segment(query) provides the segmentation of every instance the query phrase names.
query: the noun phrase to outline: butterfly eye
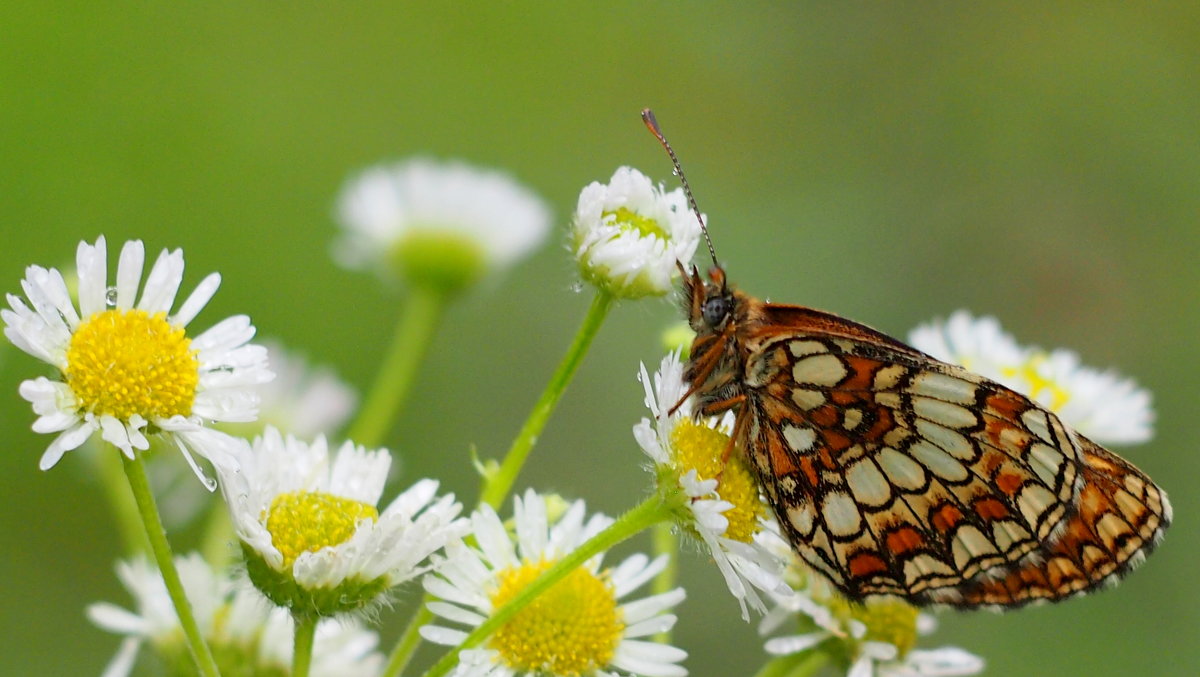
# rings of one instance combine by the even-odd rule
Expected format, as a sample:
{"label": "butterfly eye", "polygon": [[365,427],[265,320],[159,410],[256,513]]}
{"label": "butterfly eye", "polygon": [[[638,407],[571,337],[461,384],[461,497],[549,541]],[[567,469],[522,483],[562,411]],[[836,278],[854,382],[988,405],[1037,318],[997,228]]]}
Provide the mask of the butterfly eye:
{"label": "butterfly eye", "polygon": [[729,313],[731,308],[731,298],[724,296],[713,296],[705,299],[702,309],[702,316],[706,324],[715,328],[722,322]]}

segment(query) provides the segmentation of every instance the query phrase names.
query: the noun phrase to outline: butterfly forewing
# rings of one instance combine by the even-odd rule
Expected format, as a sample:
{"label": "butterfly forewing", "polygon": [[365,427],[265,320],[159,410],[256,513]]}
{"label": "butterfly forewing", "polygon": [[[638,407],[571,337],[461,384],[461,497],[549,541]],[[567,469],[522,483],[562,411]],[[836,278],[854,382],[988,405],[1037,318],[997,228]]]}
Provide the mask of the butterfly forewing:
{"label": "butterfly forewing", "polygon": [[[697,334],[687,374],[702,414],[737,411],[738,444],[746,451],[785,534],[798,554],[850,598],[892,594],[916,603],[1013,606],[1034,599],[1056,599],[1090,587],[1133,564],[1167,524],[1165,496],[1142,473],[1073,432],[1052,413],[1009,388],[929,356],[872,329],[826,313],[800,307],[772,305],[726,288],[722,271],[715,269],[707,286],[695,272],[684,281],[689,315]],[[1079,576],[1067,575],[1063,557],[1073,557]]]}

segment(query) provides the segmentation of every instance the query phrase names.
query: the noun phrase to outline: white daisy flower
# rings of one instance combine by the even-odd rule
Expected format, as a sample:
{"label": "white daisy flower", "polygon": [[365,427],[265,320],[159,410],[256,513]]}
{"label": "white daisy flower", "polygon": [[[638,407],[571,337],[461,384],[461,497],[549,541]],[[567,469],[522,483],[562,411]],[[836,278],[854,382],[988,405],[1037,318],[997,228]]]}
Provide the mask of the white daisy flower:
{"label": "white daisy flower", "polygon": [[320,434],[331,434],[342,426],[353,412],[358,402],[357,392],[339,378],[330,367],[313,367],[299,354],[289,351],[278,341],[268,340],[263,342],[268,351],[270,364],[277,377],[257,387],[260,398],[258,434],[267,425],[271,425],[287,433],[303,439],[309,439]]}
{"label": "white daisy flower", "polygon": [[579,264],[584,280],[619,297],[633,298],[664,295],[672,291],[678,263],[688,264],[699,242],[702,229],[698,220],[690,211],[682,188],[667,193],[639,171],[629,167],[620,167],[606,185],[594,181],[581,192],[573,220],[571,247]]}
{"label": "white daisy flower", "polygon": [[148,434],[160,434],[176,443],[195,472],[212,488],[191,455],[197,453],[219,466],[227,464],[234,440],[206,427],[206,423],[254,421],[258,401],[253,387],[271,379],[265,348],[248,343],[256,331],[246,315],[231,316],[193,338],[184,330],[216,292],[221,280],[217,272],[207,276],[173,314],[172,310],[183,276],[184,263],[182,250],[162,251],[137,296],[145,259],[142,241],[129,241],[122,247],[114,287],[108,284],[106,242],[101,236],[94,245],[80,243],[77,253],[78,311],[59,270],[28,266],[22,286],[28,301],[8,294],[9,309],[0,311],[7,337],[22,350],[56,367],[62,378],[24,380],[18,391],[39,416],[32,428],[41,433],[60,433],[43,455],[39,465],[43,470],[54,466],[66,451],[77,448],[95,432],[133,459],[134,450],[149,448]]}
{"label": "white daisy flower", "polygon": [[223,472],[221,485],[246,561],[247,572],[254,585],[278,606],[315,612],[324,616],[358,610],[380,601],[389,589],[428,571],[427,557],[464,531],[467,521],[456,518],[462,508],[450,494],[434,499],[438,482],[423,479],[393,500],[381,513],[376,507],[383,491],[391,461],[387,450],[370,451],[346,441],[332,459],[323,436],[308,444],[269,427],[252,445],[243,445],[239,453],[240,470]]}
{"label": "white daisy flower", "polygon": [[[683,588],[633,601],[620,601],[652,578],[667,565],[665,556],[652,561],[643,554],[634,554],[615,567],[602,568],[603,552],[587,561],[519,611],[478,648],[462,651],[454,675],[461,677],[565,676],[576,677],[631,675],[670,677],[688,674],[679,664],[687,654],[676,647],[639,639],[671,629],[677,617],[666,612],[685,598]],[[483,505],[471,518],[475,547],[456,542],[447,547],[448,561],[424,580],[426,591],[442,600],[429,603],[430,612],[465,629],[428,624],[420,630],[424,639],[452,647],[552,565],[611,524],[612,519],[598,513],[585,520],[584,501],[572,502],[556,521],[547,516],[547,499],[531,490],[514,499],[512,533],[489,506]]]}
{"label": "white daisy flower", "polygon": [[[229,578],[227,574],[215,572],[198,554],[175,558],[185,591],[202,632],[224,674],[290,674],[293,646],[293,621],[287,611],[270,605],[254,590]],[[87,615],[100,628],[126,636],[117,654],[103,673],[104,677],[125,677],[132,672],[141,645],[148,642],[167,665],[190,665],[190,658],[174,608],[158,569],[144,559],[118,563],[117,573],[126,589],[134,596],[135,612],[105,602],[89,605]],[[353,621],[324,620],[317,626],[310,674],[314,677],[348,677],[378,675],[385,657],[376,650],[378,635]]]}
{"label": "white daisy flower", "polygon": [[504,173],[471,166],[460,162],[440,162],[421,158],[370,167],[347,181],[338,200],[337,217],[344,231],[334,250],[337,260],[349,268],[399,272],[405,280],[435,281],[456,288],[470,283],[486,271],[505,269],[540,246],[550,230],[550,210],[538,196]]}
{"label": "white daisy flower", "polygon": [[782,542],[777,529],[773,528],[750,469],[742,455],[728,452],[730,421],[716,426],[694,419],[689,402],[685,402],[671,415],[669,410],[680,402],[687,391],[678,354],[672,352],[662,362],[652,381],[643,364],[639,377],[645,389],[646,402],[655,420],[644,419],[633,428],[635,439],[652,460],[659,483],[671,483],[673,490],[682,490],[688,498],[688,514],[676,517],[678,524],[703,542],[720,570],[730,591],[741,604],[743,619],[748,620],[747,605],[762,613],[766,608],[756,589],[786,595],[790,590],[781,578],[782,562],[773,545]]}
{"label": "white daisy flower", "polygon": [[1082,434],[1102,444],[1125,444],[1145,442],[1152,438],[1154,416],[1149,392],[1137,386],[1135,382],[1112,371],[1101,371],[1081,365],[1078,355],[1065,349],[1046,351],[1036,347],[1022,347],[991,317],[974,318],[966,311],[957,311],[944,321],[936,321],[914,329],[909,338],[913,346],[941,360],[957,364],[1022,393],[1054,412]]}
{"label": "white daisy flower", "polygon": [[759,629],[761,635],[769,635],[787,621],[796,622],[805,632],[771,638],[764,644],[766,652],[779,657],[820,650],[843,665],[848,677],[945,677],[977,674],[983,670],[984,660],[957,647],[945,647],[933,650],[914,649],[919,637],[933,633],[937,621],[900,600],[869,597],[864,604],[852,604],[839,595],[824,578],[812,574],[795,558],[788,553],[791,562],[786,575],[796,592],[787,596],[771,595],[775,605],[764,617]]}

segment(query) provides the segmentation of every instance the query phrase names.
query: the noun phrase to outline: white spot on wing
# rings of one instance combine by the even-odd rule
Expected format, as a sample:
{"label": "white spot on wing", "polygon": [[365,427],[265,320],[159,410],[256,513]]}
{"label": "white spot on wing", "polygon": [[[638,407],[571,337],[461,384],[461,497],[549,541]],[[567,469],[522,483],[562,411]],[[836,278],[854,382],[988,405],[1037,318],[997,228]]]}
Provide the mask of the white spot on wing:
{"label": "white spot on wing", "polygon": [[912,380],[909,390],[912,394],[925,396],[954,403],[970,405],[974,404],[976,395],[976,387],[973,383],[948,375],[930,371],[925,371],[917,374]]}
{"label": "white spot on wing", "polygon": [[813,409],[825,403],[826,399],[824,394],[820,391],[800,388],[794,388],[791,393],[792,401],[802,409],[807,410]]}
{"label": "white spot on wing", "polygon": [[976,415],[969,409],[962,406],[941,400],[922,396],[914,396],[912,400],[913,408],[918,417],[933,421],[950,428],[967,428],[975,426],[978,422]]}
{"label": "white spot on wing", "polygon": [[798,357],[827,352],[826,346],[818,341],[810,340],[797,340],[789,343],[788,347],[793,356]]}
{"label": "white spot on wing", "polygon": [[959,527],[955,533],[951,548],[956,566],[961,570],[965,568],[971,559],[996,553],[996,547],[975,526],[967,524]]}
{"label": "white spot on wing", "polygon": [[886,447],[877,454],[877,460],[883,473],[892,484],[905,490],[914,491],[922,489],[926,483],[925,472],[921,466],[912,459],[893,448]]}
{"label": "white spot on wing", "polygon": [[956,458],[970,462],[975,456],[975,448],[964,435],[927,420],[919,419],[915,423],[918,434],[929,440]]}
{"label": "white spot on wing", "polygon": [[969,475],[966,467],[939,447],[923,439],[917,441],[909,447],[909,453],[918,461],[940,478],[955,482],[965,481]]}
{"label": "white spot on wing", "polygon": [[879,507],[888,503],[892,498],[891,488],[887,480],[871,459],[864,459],[849,467],[844,478],[858,503],[871,507]]}
{"label": "white spot on wing", "polygon": [[1023,488],[1017,499],[1017,504],[1027,524],[1037,525],[1040,516],[1044,514],[1048,508],[1059,501],[1043,486],[1036,484],[1030,484]]}
{"label": "white spot on wing", "polygon": [[804,358],[796,362],[793,368],[793,379],[799,384],[811,384],[821,386],[833,386],[840,382],[847,374],[847,370],[839,357],[827,353]]}
{"label": "white spot on wing", "polygon": [[824,498],[822,506],[822,515],[826,526],[833,535],[842,537],[854,535],[861,529],[862,517],[854,500],[848,494],[838,491],[830,491]]}
{"label": "white spot on wing", "polygon": [[1053,436],[1051,436],[1047,419],[1045,412],[1037,409],[1029,409],[1020,415],[1022,423],[1032,432],[1038,437],[1048,443],[1054,444]]}
{"label": "white spot on wing", "polygon": [[789,446],[793,450],[797,452],[806,452],[810,450],[816,438],[816,432],[811,428],[803,426],[797,426],[790,424],[783,425],[783,435]]}
{"label": "white spot on wing", "polygon": [[1058,450],[1048,445],[1040,443],[1035,443],[1030,447],[1029,458],[1031,467],[1044,484],[1051,486],[1057,486],[1056,477],[1065,459]]}
{"label": "white spot on wing", "polygon": [[804,502],[796,505],[790,505],[787,510],[787,514],[788,520],[791,524],[802,536],[807,537],[811,536],[814,527],[815,513],[813,507],[810,503]]}

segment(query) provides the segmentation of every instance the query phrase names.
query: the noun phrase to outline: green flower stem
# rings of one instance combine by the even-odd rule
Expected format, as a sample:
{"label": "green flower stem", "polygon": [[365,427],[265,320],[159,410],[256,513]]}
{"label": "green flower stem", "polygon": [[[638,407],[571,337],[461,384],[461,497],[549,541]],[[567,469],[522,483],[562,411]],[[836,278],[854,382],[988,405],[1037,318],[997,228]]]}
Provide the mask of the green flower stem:
{"label": "green flower stem", "polygon": [[481,493],[480,504],[485,503],[498,510],[510,491],[523,465],[582,360],[616,298],[606,291],[600,290],[595,296],[584,320],[567,352],[532,410],[497,471],[486,479]]}
{"label": "green flower stem", "polygon": [[421,639],[419,632],[420,628],[432,620],[433,614],[428,608],[428,603],[436,598],[426,592],[420,603],[393,650],[381,677],[396,677],[401,674],[410,661]]}
{"label": "green flower stem", "polygon": [[216,570],[223,569],[233,558],[235,550],[230,543],[237,543],[231,519],[224,501],[219,501],[210,506],[202,540],[199,550],[205,560]]}
{"label": "green flower stem", "polygon": [[607,528],[594,536],[548,569],[501,608],[496,610],[461,643],[446,654],[426,673],[424,677],[441,677],[448,673],[458,662],[460,652],[480,644],[534,599],[596,554],[603,552],[644,530],[671,517],[681,499],[656,493],[627,512]]}
{"label": "green flower stem", "polygon": [[[497,471],[486,479],[481,493],[480,504],[487,503],[497,510],[507,496],[532,448],[586,352],[616,298],[601,290],[594,299],[582,324],[566,354],[530,414]],[[382,677],[397,677],[408,664],[420,641],[419,629],[433,618],[426,605],[434,598],[426,595],[406,627],[390,656]]]}
{"label": "green flower stem", "polygon": [[[666,567],[655,578],[652,584],[652,594],[660,594],[668,592],[675,587],[678,576],[678,563],[679,541],[672,522],[660,522],[654,526],[652,531],[653,537],[653,548],[655,555],[666,555],[668,559]],[[666,644],[671,642],[671,631],[667,630],[655,635],[655,641]]]}
{"label": "green flower stem", "polygon": [[315,631],[319,618],[316,614],[297,614],[293,613],[294,625],[294,651],[291,677],[308,677],[312,660]]}
{"label": "green flower stem", "polygon": [[123,458],[125,472],[137,506],[150,547],[161,573],[168,592],[174,606],[187,642],[200,674],[206,677],[219,677],[219,672],[210,650],[200,631],[184,591],[149,483],[142,454],[137,452],[131,461],[118,450],[112,449]]}
{"label": "green flower stem", "polygon": [[123,545],[125,557],[132,557],[150,554],[150,547],[139,510],[133,496],[126,487],[128,483],[122,465],[123,454],[106,444],[97,444],[97,438],[91,438],[87,443],[96,461],[106,497]]}
{"label": "green flower stem", "polygon": [[768,662],[756,673],[755,677],[811,677],[829,662],[831,656],[817,647],[801,653],[782,657]]}
{"label": "green flower stem", "polygon": [[412,286],[407,304],[397,324],[389,351],[358,416],[348,432],[348,438],[361,445],[374,448],[380,444],[408,395],[418,368],[430,344],[435,330],[446,307],[447,295],[441,290],[428,286]]}

